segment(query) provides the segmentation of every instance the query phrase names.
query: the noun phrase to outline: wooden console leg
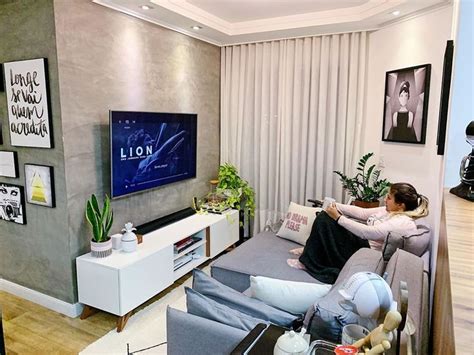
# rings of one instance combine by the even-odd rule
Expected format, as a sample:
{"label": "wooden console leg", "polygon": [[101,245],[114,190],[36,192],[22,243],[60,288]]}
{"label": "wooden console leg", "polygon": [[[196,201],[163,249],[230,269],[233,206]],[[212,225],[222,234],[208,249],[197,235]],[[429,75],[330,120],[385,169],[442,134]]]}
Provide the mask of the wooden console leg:
{"label": "wooden console leg", "polygon": [[123,316],[119,317],[117,320],[117,332],[121,332],[124,328],[128,320],[132,314],[132,311],[129,312]]}
{"label": "wooden console leg", "polygon": [[98,312],[98,310],[90,306],[86,305],[84,305],[84,307],[80,317],[81,320],[83,320],[94,314]]}

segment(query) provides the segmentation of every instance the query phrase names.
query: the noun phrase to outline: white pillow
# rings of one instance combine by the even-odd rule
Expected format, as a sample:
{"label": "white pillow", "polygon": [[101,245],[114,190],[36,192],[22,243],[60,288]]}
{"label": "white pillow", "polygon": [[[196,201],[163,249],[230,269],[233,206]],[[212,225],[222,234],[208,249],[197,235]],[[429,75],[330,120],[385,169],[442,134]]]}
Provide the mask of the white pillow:
{"label": "white pillow", "polygon": [[294,314],[302,314],[306,312],[308,308],[328,293],[332,285],[291,281],[276,279],[259,276],[250,276],[250,284],[251,296],[260,300],[267,304]]}
{"label": "white pillow", "polygon": [[302,245],[305,245],[311,231],[313,223],[316,217],[316,212],[321,211],[321,208],[317,208],[304,206],[291,202],[282,224],[277,234],[279,237],[293,241]]}

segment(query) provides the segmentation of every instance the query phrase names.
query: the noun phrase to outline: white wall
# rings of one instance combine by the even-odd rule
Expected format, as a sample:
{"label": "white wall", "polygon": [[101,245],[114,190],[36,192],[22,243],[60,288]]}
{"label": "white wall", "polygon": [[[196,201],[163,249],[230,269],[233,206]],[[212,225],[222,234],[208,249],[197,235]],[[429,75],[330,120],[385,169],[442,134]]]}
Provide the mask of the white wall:
{"label": "white wall", "polygon": [[470,152],[470,147],[465,141],[465,130],[467,126],[474,118],[474,108],[472,104],[474,94],[473,87],[474,77],[473,64],[474,60],[473,55],[473,36],[474,2],[471,0],[463,0],[460,2],[459,25],[457,39],[454,44],[456,54],[454,68],[454,75],[451,94],[451,109],[449,127],[449,131],[447,139],[447,147],[445,173],[445,181],[444,185],[448,187],[454,187],[460,183],[459,170],[461,159]]}
{"label": "white wall", "polygon": [[[451,29],[453,8],[450,6],[441,8],[420,16],[394,24],[383,29],[370,34],[369,39],[368,74],[366,108],[367,122],[364,132],[364,152],[374,151],[377,157],[383,157],[385,165],[383,176],[387,177],[393,182],[410,182],[417,188],[418,192],[427,196],[430,200],[430,215],[427,220],[432,227],[434,236],[438,235],[442,199],[443,157],[436,154],[436,143],[443,64],[446,41],[451,38]],[[383,118],[385,74],[389,70],[431,63],[431,81],[429,95],[426,141],[424,145],[385,142],[381,141]],[[437,239],[433,241],[433,252],[432,256],[436,256],[437,244]]]}

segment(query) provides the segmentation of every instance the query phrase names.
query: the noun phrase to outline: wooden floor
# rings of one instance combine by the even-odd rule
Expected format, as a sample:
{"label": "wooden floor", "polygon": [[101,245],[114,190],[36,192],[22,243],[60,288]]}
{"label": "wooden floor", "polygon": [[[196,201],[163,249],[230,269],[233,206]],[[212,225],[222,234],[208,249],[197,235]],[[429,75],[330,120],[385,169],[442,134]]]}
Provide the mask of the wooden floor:
{"label": "wooden floor", "polygon": [[474,342],[474,203],[460,198],[446,191],[444,195],[445,206],[447,235],[449,256],[449,265],[451,285],[452,311],[454,326],[454,337],[456,350],[456,354],[472,354],[472,345]]}
{"label": "wooden floor", "polygon": [[[103,336],[111,330],[115,328],[117,317],[103,312],[99,312],[84,320],[70,318],[8,293],[0,291],[0,304],[3,314],[3,324],[5,336],[6,349],[7,355],[24,354],[77,354],[87,346]],[[185,282],[192,274],[188,273],[177,281],[171,286],[138,308],[135,312],[154,302]],[[202,265],[202,267],[206,266],[209,262]]]}

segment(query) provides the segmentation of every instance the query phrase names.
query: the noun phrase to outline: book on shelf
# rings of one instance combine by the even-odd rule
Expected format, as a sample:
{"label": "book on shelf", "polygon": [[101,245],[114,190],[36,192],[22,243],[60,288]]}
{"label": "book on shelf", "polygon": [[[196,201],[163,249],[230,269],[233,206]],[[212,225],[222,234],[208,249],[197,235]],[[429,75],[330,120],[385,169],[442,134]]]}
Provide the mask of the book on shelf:
{"label": "book on shelf", "polygon": [[189,253],[191,254],[187,254],[175,260],[174,263],[173,271],[175,271],[192,261],[195,258],[194,253]]}
{"label": "book on shelf", "polygon": [[174,244],[174,254],[178,254],[189,247],[203,240],[203,239],[197,236],[192,236],[184,239],[186,239],[186,241],[184,243],[183,240],[179,242]]}

